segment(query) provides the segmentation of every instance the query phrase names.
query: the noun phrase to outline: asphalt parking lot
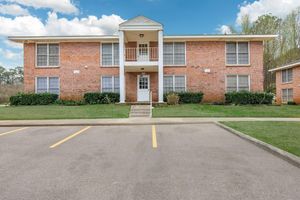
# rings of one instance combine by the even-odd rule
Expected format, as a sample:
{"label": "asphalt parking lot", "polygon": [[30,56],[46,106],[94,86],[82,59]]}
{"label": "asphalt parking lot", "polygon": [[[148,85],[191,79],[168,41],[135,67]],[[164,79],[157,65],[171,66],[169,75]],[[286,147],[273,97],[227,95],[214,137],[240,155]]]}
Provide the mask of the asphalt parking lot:
{"label": "asphalt parking lot", "polygon": [[17,199],[28,200],[36,199],[75,200],[95,199],[138,200],[171,200],[182,199],[186,200],[205,199],[245,199],[300,200],[300,169],[213,124],[201,124],[197,125],[117,126],[79,127],[0,127],[0,200],[13,200]]}

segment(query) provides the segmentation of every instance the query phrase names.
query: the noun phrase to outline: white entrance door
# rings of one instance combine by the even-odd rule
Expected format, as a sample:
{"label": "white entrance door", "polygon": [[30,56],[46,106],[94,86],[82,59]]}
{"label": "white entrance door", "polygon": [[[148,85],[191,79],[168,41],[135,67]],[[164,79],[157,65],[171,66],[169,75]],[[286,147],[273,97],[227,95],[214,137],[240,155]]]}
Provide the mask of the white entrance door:
{"label": "white entrance door", "polygon": [[138,54],[138,61],[148,61],[149,59],[149,55],[148,44],[146,43],[139,43]]}
{"label": "white entrance door", "polygon": [[149,101],[150,81],[150,76],[148,75],[138,75],[137,82],[137,89],[138,87],[137,94],[137,100],[138,102]]}

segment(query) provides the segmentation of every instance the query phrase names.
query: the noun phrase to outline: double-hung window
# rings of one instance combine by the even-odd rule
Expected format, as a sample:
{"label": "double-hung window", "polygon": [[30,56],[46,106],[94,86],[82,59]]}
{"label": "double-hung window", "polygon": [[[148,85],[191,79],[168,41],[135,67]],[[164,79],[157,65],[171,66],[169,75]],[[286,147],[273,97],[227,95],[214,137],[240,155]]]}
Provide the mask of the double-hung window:
{"label": "double-hung window", "polygon": [[246,65],[250,64],[249,61],[249,43],[247,42],[227,42],[226,45],[226,64],[229,65]]}
{"label": "double-hung window", "polygon": [[287,70],[282,70],[282,83],[285,83],[292,82],[293,78],[293,69],[285,69]]}
{"label": "double-hung window", "polygon": [[37,47],[36,54],[37,54],[36,57],[37,67],[55,67],[59,65],[59,44],[37,44],[36,47]]}
{"label": "double-hung window", "polygon": [[58,94],[59,96],[60,90],[59,77],[36,77],[36,93],[47,93]]}
{"label": "double-hung window", "polygon": [[227,75],[226,80],[226,91],[229,92],[247,91],[250,91],[250,82],[249,75]]}
{"label": "double-hung window", "polygon": [[119,64],[119,44],[117,43],[104,43],[101,45],[102,59],[102,66],[118,66]]}
{"label": "double-hung window", "polygon": [[164,43],[163,51],[164,61],[164,65],[174,65],[176,66],[185,65],[186,61],[185,60],[185,43],[183,42],[168,42]]}
{"label": "double-hung window", "polygon": [[175,92],[182,92],[186,90],[186,80],[185,76],[169,75],[165,75],[167,76],[164,76],[163,84],[164,88],[164,93]]}
{"label": "double-hung window", "polygon": [[117,76],[102,76],[101,79],[101,91],[104,92],[110,92],[119,93],[119,77]]}
{"label": "double-hung window", "polygon": [[282,102],[285,103],[292,101],[293,101],[293,89],[282,89]]}

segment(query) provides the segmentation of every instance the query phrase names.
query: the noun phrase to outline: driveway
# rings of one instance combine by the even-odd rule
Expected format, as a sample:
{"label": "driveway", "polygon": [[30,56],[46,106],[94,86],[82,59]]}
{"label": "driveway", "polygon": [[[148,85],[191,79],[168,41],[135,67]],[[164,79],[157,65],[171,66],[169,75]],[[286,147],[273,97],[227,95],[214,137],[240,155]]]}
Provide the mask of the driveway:
{"label": "driveway", "polygon": [[27,200],[37,199],[82,200],[89,199],[160,200],[171,200],[182,199],[186,200],[205,199],[227,199],[300,200],[300,169],[213,124],[200,124],[198,125],[161,125],[79,127],[31,127],[23,129],[19,127],[0,127],[0,197],[4,200],[22,199]]}

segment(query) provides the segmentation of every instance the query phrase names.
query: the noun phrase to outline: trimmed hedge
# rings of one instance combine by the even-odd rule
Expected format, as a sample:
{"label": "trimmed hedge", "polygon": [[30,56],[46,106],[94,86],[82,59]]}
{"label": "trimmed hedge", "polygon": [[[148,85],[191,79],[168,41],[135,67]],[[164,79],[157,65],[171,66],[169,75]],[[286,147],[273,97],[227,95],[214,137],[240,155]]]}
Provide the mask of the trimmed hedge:
{"label": "trimmed hedge", "polygon": [[171,93],[164,94],[164,101],[167,102],[167,96],[170,94],[174,94],[174,93],[178,95],[179,97],[179,103],[182,104],[197,103],[201,103],[204,94],[201,92],[177,92],[179,93],[175,92],[169,92]]}
{"label": "trimmed hedge", "polygon": [[270,93],[258,92],[253,92],[244,91],[240,92],[230,92],[225,94],[225,100],[226,104],[244,105],[249,104],[272,104],[273,98],[274,98],[274,94]]}
{"label": "trimmed hedge", "polygon": [[116,103],[120,101],[120,95],[117,93],[113,93],[105,92],[103,93],[88,93],[84,94],[84,101],[88,104],[103,104]]}
{"label": "trimmed hedge", "polygon": [[29,93],[20,93],[16,95],[10,97],[10,104],[13,105],[17,106],[18,105],[47,105],[52,104],[58,99],[58,95],[57,94],[43,93],[39,94]]}
{"label": "trimmed hedge", "polygon": [[85,105],[85,102],[83,101],[67,100],[65,100],[59,99],[54,102],[59,105],[70,106],[76,106]]}

